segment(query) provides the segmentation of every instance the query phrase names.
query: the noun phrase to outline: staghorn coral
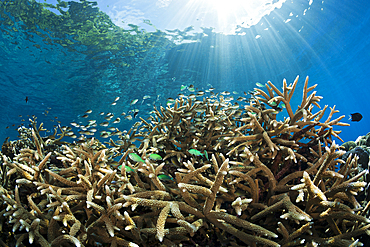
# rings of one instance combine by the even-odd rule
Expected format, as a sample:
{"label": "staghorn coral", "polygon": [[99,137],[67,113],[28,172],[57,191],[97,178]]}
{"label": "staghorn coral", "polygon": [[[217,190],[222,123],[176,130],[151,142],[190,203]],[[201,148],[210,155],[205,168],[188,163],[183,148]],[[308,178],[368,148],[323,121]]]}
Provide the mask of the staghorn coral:
{"label": "staghorn coral", "polygon": [[[142,125],[137,124],[118,142],[101,143],[93,138],[77,143],[62,142],[64,127],[60,139],[43,139],[34,121],[29,132],[32,137],[32,144],[13,151],[13,157],[3,155],[2,177],[15,178],[15,183],[3,183],[0,189],[1,213],[1,234],[14,240],[18,246],[33,242],[43,246],[95,246],[102,245],[106,246],[203,245],[286,246],[360,246],[359,237],[369,233],[370,222],[368,215],[370,204],[358,199],[367,183],[362,181],[365,171],[357,171],[357,156],[341,160],[343,152],[332,138],[340,138],[334,127],[348,125],[340,122],[344,116],[333,119],[336,107],[332,107],[326,120],[322,120],[327,106],[314,113],[314,106],[319,107],[320,98],[313,90],[317,85],[308,87],[308,77],[304,84],[302,102],[294,112],[291,102],[299,77],[289,86],[284,80],[282,92],[269,81],[266,85],[267,92],[257,88],[246,105],[234,104],[226,96],[213,94],[205,98],[203,91],[195,95],[178,97],[173,106],[161,107],[147,120],[141,119]],[[278,121],[282,108],[283,103],[288,116]],[[159,154],[164,159],[150,159],[153,153]]]}

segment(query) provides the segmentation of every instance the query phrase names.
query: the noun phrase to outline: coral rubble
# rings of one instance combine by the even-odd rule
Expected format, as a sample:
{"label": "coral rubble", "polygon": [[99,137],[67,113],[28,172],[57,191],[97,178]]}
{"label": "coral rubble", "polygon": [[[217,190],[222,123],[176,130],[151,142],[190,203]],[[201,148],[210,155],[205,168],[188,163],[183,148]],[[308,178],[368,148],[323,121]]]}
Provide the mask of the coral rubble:
{"label": "coral rubble", "polygon": [[[26,138],[3,143],[0,196],[1,206],[1,245],[15,244],[19,246],[35,243],[42,246],[179,246],[215,245],[230,246],[360,246],[359,237],[369,233],[370,223],[368,217],[369,203],[358,199],[367,183],[362,180],[367,170],[359,171],[357,167],[358,156],[350,155],[344,160],[340,159],[344,152],[332,138],[340,138],[334,127],[348,125],[340,122],[344,115],[334,119],[335,107],[331,108],[327,118],[323,119],[327,106],[320,108],[319,104],[320,98],[313,89],[317,86],[308,87],[308,77],[304,84],[301,104],[294,110],[291,102],[299,77],[289,86],[284,79],[282,91],[269,81],[266,85],[266,92],[257,87],[246,105],[234,103],[226,96],[215,94],[205,97],[203,92],[176,99],[173,106],[161,107],[147,120],[141,119],[141,125],[137,124],[119,141],[112,140],[104,144],[93,138],[76,143],[62,142],[65,129],[61,128],[60,138],[49,139],[41,137],[42,125],[38,128],[34,120],[30,129],[22,130]],[[321,109],[314,112],[315,106]]]}

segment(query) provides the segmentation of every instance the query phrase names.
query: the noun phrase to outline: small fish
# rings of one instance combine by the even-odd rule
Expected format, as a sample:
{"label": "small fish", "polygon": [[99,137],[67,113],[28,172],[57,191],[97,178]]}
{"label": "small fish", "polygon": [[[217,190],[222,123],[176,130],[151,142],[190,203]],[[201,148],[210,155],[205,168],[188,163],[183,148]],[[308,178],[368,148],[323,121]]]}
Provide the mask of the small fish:
{"label": "small fish", "polygon": [[109,124],[110,123],[106,121],[101,123],[98,125],[105,127],[107,127]]}
{"label": "small fish", "polygon": [[90,131],[79,131],[80,134],[85,135],[94,135],[94,133]]}
{"label": "small fish", "polygon": [[114,125],[115,123],[119,123],[120,122],[120,118],[119,117],[117,118],[113,121]]}
{"label": "small fish", "polygon": [[88,116],[88,114],[86,114],[80,117],[84,118],[87,118]]}
{"label": "small fish", "polygon": [[111,105],[116,105],[116,102],[112,102],[114,103],[111,103]]}
{"label": "small fish", "polygon": [[181,115],[187,117],[194,115],[193,114],[193,112],[187,112],[183,114]]}
{"label": "small fish", "polygon": [[359,113],[354,113],[349,115],[351,115],[349,118],[349,120],[353,121],[358,122],[362,119],[363,116]]}
{"label": "small fish", "polygon": [[138,112],[136,112],[133,114],[133,118],[135,118],[137,116]]}
{"label": "small fish", "polygon": [[[125,166],[125,168],[127,173],[132,173],[130,172],[135,171],[133,169],[128,166]],[[121,164],[119,167],[118,165],[118,170],[121,170],[122,166]]]}
{"label": "small fish", "polygon": [[131,106],[137,103],[138,101],[138,99],[135,99],[130,102],[130,106]]}
{"label": "small fish", "polygon": [[144,95],[146,96],[143,96],[143,100],[144,100],[152,97],[148,95]]}
{"label": "small fish", "polygon": [[166,105],[167,103],[167,105],[171,105],[175,103],[175,100],[172,98],[168,98],[167,101]]}
{"label": "small fish", "polygon": [[121,97],[116,97],[114,101],[118,101],[120,98]]}
{"label": "small fish", "polygon": [[151,159],[156,161],[161,160],[162,160],[162,157],[160,155],[153,153],[154,154],[150,154],[149,157]]}
{"label": "small fish", "polygon": [[161,180],[165,181],[169,181],[174,180],[173,178],[168,175],[164,174],[160,174],[159,176],[158,174],[158,178]]}
{"label": "small fish", "polygon": [[181,85],[181,89],[180,87],[181,91],[182,91],[186,89],[188,87],[185,85]]}
{"label": "small fish", "polygon": [[102,136],[100,137],[104,138],[108,138],[110,135],[108,133],[104,133],[100,135]]}
{"label": "small fish", "polygon": [[256,86],[260,87],[264,87],[264,85],[258,82],[257,81]]}
{"label": "small fish", "polygon": [[190,85],[189,87],[188,85],[188,89],[190,92],[194,92],[195,90],[194,85]]}
{"label": "small fish", "polygon": [[191,149],[187,151],[189,152],[189,153],[193,155],[199,156],[203,156],[203,154],[199,151],[195,149]]}
{"label": "small fish", "polygon": [[140,156],[135,153],[130,153],[129,156],[130,159],[136,162],[140,162],[145,163],[145,162]]}
{"label": "small fish", "polygon": [[87,114],[92,113],[92,110],[88,110],[84,112]]}
{"label": "small fish", "polygon": [[28,97],[27,95],[25,99],[26,103],[28,103]]}
{"label": "small fish", "polygon": [[66,134],[64,135],[70,136],[74,135],[74,132],[73,131],[69,131],[64,133]]}

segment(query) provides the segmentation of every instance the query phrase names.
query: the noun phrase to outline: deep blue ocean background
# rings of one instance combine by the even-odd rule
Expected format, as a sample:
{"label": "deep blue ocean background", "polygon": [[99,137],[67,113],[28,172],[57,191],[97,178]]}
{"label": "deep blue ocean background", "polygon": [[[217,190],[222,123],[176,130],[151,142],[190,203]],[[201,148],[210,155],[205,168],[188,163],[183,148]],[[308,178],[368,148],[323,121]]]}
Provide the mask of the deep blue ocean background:
{"label": "deep blue ocean background", "polygon": [[[165,105],[168,98],[175,98],[180,91],[181,85],[192,85],[202,91],[214,86],[216,92],[235,91],[236,98],[254,87],[258,81],[263,84],[270,80],[279,87],[285,77],[290,84],[298,74],[300,83],[295,94],[294,107],[300,103],[304,78],[309,75],[309,85],[319,84],[316,88],[317,95],[324,96],[319,105],[335,106],[340,112],[334,116],[347,115],[342,121],[350,123],[350,127],[335,127],[342,130],[341,137],[344,141],[354,140],[370,131],[370,105],[368,100],[370,95],[370,0],[286,1],[282,7],[263,17],[258,24],[247,28],[239,28],[236,34],[222,34],[207,26],[200,30],[181,28],[177,30],[160,30],[152,20],[146,20],[144,28],[133,24],[126,29],[116,26],[105,12],[99,9],[94,2],[81,1],[61,2],[57,5],[40,4],[44,1],[18,0],[14,1],[2,0],[0,4],[0,143],[8,136],[12,140],[17,137],[17,127],[22,124],[28,127],[28,118],[33,115],[49,129],[56,125],[68,125],[72,122],[86,124],[89,119],[105,121],[99,112],[111,112],[122,121],[115,125],[121,130],[128,129],[141,117],[146,118],[154,105]],[[364,116],[360,122],[349,122],[348,115],[359,111]],[[140,110],[132,121],[124,117],[135,109]],[[87,110],[92,110],[88,119],[82,117]],[[285,22],[292,13],[299,13],[298,17],[292,16],[291,21]],[[138,103],[130,105],[133,99],[138,99]],[[121,98],[112,105],[117,96]]]}

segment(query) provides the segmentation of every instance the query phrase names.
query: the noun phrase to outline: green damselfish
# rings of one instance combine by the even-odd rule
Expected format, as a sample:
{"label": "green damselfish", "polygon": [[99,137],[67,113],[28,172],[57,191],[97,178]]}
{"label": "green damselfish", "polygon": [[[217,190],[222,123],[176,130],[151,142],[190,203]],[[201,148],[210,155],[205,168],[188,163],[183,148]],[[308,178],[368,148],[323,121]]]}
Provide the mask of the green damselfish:
{"label": "green damselfish", "polygon": [[161,180],[166,181],[175,180],[170,176],[165,174],[162,174],[158,175],[158,178]]}
{"label": "green damselfish", "polygon": [[[125,166],[126,172],[130,173],[131,172],[134,170],[129,167],[130,166]],[[118,165],[118,170],[121,170],[122,165],[120,165],[119,167]]]}
{"label": "green damselfish", "polygon": [[136,162],[141,162],[145,163],[145,162],[140,156],[135,153],[130,153],[129,155],[130,159]]}
{"label": "green damselfish", "polygon": [[151,154],[150,153],[149,158],[156,161],[161,160],[162,160],[162,157],[160,155],[156,154]]}
{"label": "green damselfish", "polygon": [[203,156],[203,154],[199,151],[195,149],[191,149],[187,151],[189,152],[189,153],[193,155],[199,156]]}

